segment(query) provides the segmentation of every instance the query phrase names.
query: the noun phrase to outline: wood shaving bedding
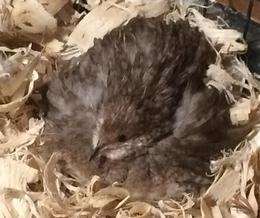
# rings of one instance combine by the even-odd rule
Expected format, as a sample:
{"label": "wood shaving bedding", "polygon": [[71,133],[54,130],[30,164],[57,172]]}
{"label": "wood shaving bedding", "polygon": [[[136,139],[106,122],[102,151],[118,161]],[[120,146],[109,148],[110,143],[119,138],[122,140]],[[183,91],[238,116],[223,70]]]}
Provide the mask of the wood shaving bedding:
{"label": "wood shaving bedding", "polygon": [[[173,9],[167,16],[167,21],[182,19],[186,19],[194,26],[198,26],[205,34],[213,47],[218,47],[217,53],[219,57],[215,65],[211,65],[208,72],[208,84],[225,89],[236,103],[231,110],[232,122],[238,125],[248,121],[250,113],[256,109],[259,103],[259,97],[257,93],[260,88],[259,81],[254,78],[244,63],[235,56],[239,53],[244,52],[248,46],[241,40],[241,34],[234,30],[223,29],[215,22],[204,18],[194,6],[198,5],[197,1],[174,0],[170,1],[162,0],[153,1],[143,0],[108,1],[94,0],[89,0],[87,6],[91,10],[80,22],[80,15],[74,11],[70,18],[69,14],[73,11],[70,1],[27,0],[10,2],[12,1],[0,1],[1,8],[0,13],[0,36],[11,37],[26,35],[26,39],[34,39],[30,48],[26,42],[22,48],[13,43],[14,48],[0,47],[2,57],[0,63],[0,162],[0,217],[35,217],[39,218],[60,217],[103,217],[107,216],[120,218],[135,217],[183,217],[228,218],[235,217],[240,218],[244,217],[253,218],[259,216],[259,192],[260,134],[257,127],[238,147],[235,151],[223,153],[223,157],[218,160],[212,161],[212,172],[215,179],[205,194],[198,200],[186,193],[182,202],[171,200],[160,200],[152,205],[131,199],[131,193],[116,183],[112,184],[105,184],[99,177],[95,176],[88,181],[83,180],[75,175],[69,167],[66,172],[61,172],[57,164],[60,160],[66,162],[66,156],[60,153],[54,153],[50,159],[46,162],[30,151],[33,146],[41,146],[41,133],[44,127],[44,120],[33,117],[27,112],[32,110],[29,105],[25,105],[29,98],[34,96],[36,84],[42,82],[43,77],[56,69],[56,59],[67,59],[86,51],[93,45],[94,38],[101,38],[108,32],[114,28],[125,23],[133,17],[139,15],[147,17],[156,16],[170,10],[170,4]],[[232,91],[234,86],[249,90],[249,96],[243,99]],[[64,29],[62,37],[57,29]],[[62,14],[68,16],[63,19]]]}

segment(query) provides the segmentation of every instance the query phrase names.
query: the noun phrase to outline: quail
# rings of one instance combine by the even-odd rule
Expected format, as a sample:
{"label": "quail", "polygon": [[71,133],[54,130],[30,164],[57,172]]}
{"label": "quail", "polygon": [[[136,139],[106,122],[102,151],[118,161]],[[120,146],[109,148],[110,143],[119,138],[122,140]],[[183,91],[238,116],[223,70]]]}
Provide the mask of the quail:
{"label": "quail", "polygon": [[210,180],[206,175],[208,171],[210,159],[220,153],[221,149],[235,146],[248,131],[243,128],[233,126],[230,120],[229,110],[232,105],[226,98],[225,92],[205,85],[206,72],[209,65],[215,62],[216,56],[215,52],[202,32],[195,27],[191,27],[188,22],[183,20],[167,23],[160,17],[152,18],[142,18],[138,17],[130,20],[128,24],[119,27],[113,30],[101,39],[96,39],[93,47],[79,57],[74,58],[55,76],[49,81],[47,95],[47,99],[49,107],[46,122],[45,137],[52,150],[61,149],[69,152],[83,174],[96,175],[111,183],[117,181],[130,190],[134,197],[147,199],[176,198],[181,197],[183,192],[198,194],[201,188],[207,186]]}

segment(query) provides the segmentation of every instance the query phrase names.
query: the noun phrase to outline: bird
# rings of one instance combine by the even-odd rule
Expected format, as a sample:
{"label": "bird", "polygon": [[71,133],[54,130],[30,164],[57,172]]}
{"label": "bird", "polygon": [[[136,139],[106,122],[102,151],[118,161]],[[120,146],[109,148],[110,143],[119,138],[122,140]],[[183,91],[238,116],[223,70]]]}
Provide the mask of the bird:
{"label": "bird", "polygon": [[205,81],[207,77],[206,73],[209,65],[216,62],[216,52],[205,35],[196,27],[190,26],[189,22],[184,20],[173,22],[167,22],[161,17],[149,18],[137,17],[132,19],[125,25],[115,28],[101,39],[95,39],[93,47],[79,57],[75,57],[68,61],[62,69],[50,79],[47,85],[46,101],[48,106],[44,136],[47,146],[52,152],[59,149],[68,151],[71,155],[73,164],[77,163],[77,167],[82,175],[98,175],[109,183],[117,182],[130,190],[134,198],[150,200],[169,198],[181,198],[184,192],[199,195],[201,189],[210,184],[210,179],[206,175],[209,170],[209,163],[212,158],[220,154],[221,149],[233,147],[248,133],[249,129],[232,125],[229,109],[234,105],[227,98],[225,91],[206,85]]}

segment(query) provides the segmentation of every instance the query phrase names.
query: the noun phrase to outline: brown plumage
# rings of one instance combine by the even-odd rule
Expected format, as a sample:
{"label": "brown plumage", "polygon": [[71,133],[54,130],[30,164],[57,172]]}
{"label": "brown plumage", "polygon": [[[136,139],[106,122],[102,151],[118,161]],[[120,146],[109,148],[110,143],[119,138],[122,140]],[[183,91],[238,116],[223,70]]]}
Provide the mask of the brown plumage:
{"label": "brown plumage", "polygon": [[185,21],[167,24],[160,18],[134,18],[125,26],[120,27],[112,31],[101,40],[95,40],[94,46],[81,56],[72,60],[57,77],[50,81],[47,96],[50,106],[47,118],[46,135],[47,144],[52,144],[52,148],[69,150],[84,173],[100,175],[110,182],[117,181],[121,182],[139,197],[150,199],[166,197],[180,197],[183,191],[197,193],[199,189],[209,182],[206,176],[210,159],[226,146],[234,146],[243,136],[246,132],[232,126],[229,117],[229,105],[223,92],[205,86],[203,82],[208,65],[215,62],[215,53],[204,36],[197,28],[193,28]]}

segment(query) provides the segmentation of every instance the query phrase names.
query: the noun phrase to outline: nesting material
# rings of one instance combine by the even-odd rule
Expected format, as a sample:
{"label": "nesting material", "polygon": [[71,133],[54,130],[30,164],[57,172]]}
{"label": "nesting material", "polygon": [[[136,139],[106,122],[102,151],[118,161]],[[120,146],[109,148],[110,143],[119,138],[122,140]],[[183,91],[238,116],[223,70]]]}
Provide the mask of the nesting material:
{"label": "nesting material", "polygon": [[[184,217],[225,218],[230,217],[253,218],[259,216],[259,199],[260,135],[257,126],[249,136],[239,144],[235,151],[223,152],[223,158],[212,162],[212,172],[215,179],[205,194],[198,199],[194,199],[189,193],[184,193],[183,202],[178,202],[171,199],[158,201],[152,205],[145,202],[133,201],[130,192],[116,183],[112,184],[105,184],[100,178],[95,176],[86,181],[82,180],[68,167],[66,172],[61,172],[57,165],[60,160],[67,162],[67,157],[60,153],[53,154],[47,162],[43,161],[40,153],[35,153],[35,148],[42,146],[40,135],[44,127],[44,119],[36,118],[33,112],[37,106],[37,89],[44,81],[45,76],[51,75],[56,68],[56,62],[86,52],[93,44],[94,38],[101,38],[115,27],[125,24],[129,19],[138,15],[149,17],[167,13],[167,22],[173,22],[179,19],[187,19],[191,25],[196,26],[205,33],[208,39],[219,55],[216,64],[210,66],[208,73],[208,85],[226,90],[231,101],[236,102],[231,111],[232,122],[238,125],[248,122],[251,111],[258,113],[260,83],[251,74],[244,63],[235,56],[240,52],[245,52],[247,45],[242,41],[237,41],[243,37],[236,30],[223,29],[215,22],[204,18],[197,10],[193,1],[179,0],[168,1],[164,0],[150,1],[146,0],[104,1],[89,1],[85,6],[92,10],[80,21],[81,16],[74,10],[68,1],[53,0],[53,1],[44,0],[6,1],[1,2],[0,17],[0,37],[13,40],[11,49],[7,39],[5,46],[1,42],[0,79],[0,195],[0,217],[38,218],[59,217],[103,217],[107,216],[120,218],[135,217],[174,217],[179,218]],[[248,96],[241,98],[244,88],[249,92]],[[35,46],[28,47],[31,38]],[[18,35],[20,41],[14,41]],[[46,35],[50,35],[48,39],[44,39]],[[28,101],[29,97],[35,101]]]}
{"label": "nesting material", "polygon": [[34,34],[41,33],[54,33],[56,30],[57,26],[57,22],[55,18],[49,13],[46,11],[42,4],[41,4],[36,0],[31,0],[21,1],[17,0],[12,2],[12,8],[9,9],[11,14],[11,18],[16,29],[23,32],[30,33],[36,33]]}
{"label": "nesting material", "polygon": [[[169,1],[162,0],[158,0],[152,1],[147,0],[143,1],[121,1],[120,3],[116,3],[116,1],[106,1],[98,7],[94,8],[89,14],[87,14],[75,28],[71,34],[68,39],[67,44],[71,46],[77,46],[80,51],[77,55],[79,55],[83,52],[87,51],[91,47],[93,46],[95,38],[103,38],[104,35],[120,25],[124,24],[132,18],[138,16],[153,17],[162,14],[168,10],[169,10]],[[72,54],[74,56],[77,54]]]}

